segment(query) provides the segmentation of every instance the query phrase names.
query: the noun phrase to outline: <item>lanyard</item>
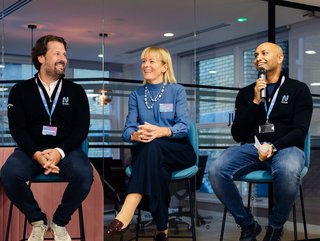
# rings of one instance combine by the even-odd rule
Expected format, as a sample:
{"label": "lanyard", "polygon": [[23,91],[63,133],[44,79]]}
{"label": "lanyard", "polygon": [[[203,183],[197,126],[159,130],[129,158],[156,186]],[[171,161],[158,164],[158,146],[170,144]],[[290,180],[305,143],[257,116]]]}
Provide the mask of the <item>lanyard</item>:
{"label": "lanyard", "polygon": [[51,111],[49,111],[49,108],[46,100],[42,89],[40,87],[38,83],[38,79],[35,80],[37,81],[35,81],[38,87],[39,92],[43,103],[46,110],[49,116],[49,123],[51,126],[51,118],[57,104],[58,99],[62,88],[62,81],[60,80],[59,84],[58,89],[55,96],[51,109]]}
{"label": "lanyard", "polygon": [[264,105],[267,115],[266,118],[266,123],[268,123],[269,117],[271,112],[273,108],[278,95],[279,90],[282,85],[283,84],[285,80],[285,76],[283,76],[281,80],[280,86],[277,89],[271,101],[269,108],[268,108],[265,100]]}

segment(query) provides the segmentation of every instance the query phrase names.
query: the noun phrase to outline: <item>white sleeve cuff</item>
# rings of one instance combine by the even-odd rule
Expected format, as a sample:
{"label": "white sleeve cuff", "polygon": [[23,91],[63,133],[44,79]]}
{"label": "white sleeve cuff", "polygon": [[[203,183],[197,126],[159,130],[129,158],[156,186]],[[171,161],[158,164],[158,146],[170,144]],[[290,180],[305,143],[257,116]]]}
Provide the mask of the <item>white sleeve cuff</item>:
{"label": "white sleeve cuff", "polygon": [[65,155],[64,151],[60,148],[56,147],[57,148],[53,148],[55,149],[60,153],[61,157],[62,160],[65,156]]}

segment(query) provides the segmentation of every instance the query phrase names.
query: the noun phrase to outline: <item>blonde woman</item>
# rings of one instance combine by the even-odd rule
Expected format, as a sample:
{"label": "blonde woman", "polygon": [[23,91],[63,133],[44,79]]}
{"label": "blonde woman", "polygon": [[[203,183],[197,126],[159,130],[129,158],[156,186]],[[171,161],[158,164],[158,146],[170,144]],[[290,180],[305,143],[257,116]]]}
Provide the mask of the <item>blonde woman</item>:
{"label": "blonde woman", "polygon": [[128,105],[128,113],[122,137],[124,141],[131,142],[136,142],[132,149],[132,174],[130,177],[127,190],[127,196],[121,210],[117,216],[108,227],[108,235],[118,234],[124,232],[128,228],[137,207],[150,211],[157,226],[157,231],[153,240],[159,241],[164,240],[168,240],[168,210],[170,201],[169,184],[172,172],[178,170],[190,167],[195,164],[196,158],[193,148],[189,142],[188,137],[188,125],[189,119],[185,88],[181,85],[177,84],[173,70],[171,57],[168,49],[157,47],[149,47],[144,49],[141,55],[141,69],[144,80],[143,85],[131,93]]}

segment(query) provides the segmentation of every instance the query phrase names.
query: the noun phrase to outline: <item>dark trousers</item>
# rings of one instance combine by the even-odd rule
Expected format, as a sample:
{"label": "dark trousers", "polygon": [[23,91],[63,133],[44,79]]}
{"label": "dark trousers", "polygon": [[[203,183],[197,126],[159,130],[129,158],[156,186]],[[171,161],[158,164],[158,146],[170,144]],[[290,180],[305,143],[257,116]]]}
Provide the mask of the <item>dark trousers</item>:
{"label": "dark trousers", "polygon": [[192,146],[187,139],[179,139],[159,138],[161,139],[156,139],[149,143],[137,143],[132,150],[132,173],[129,179],[127,193],[139,193],[143,195],[143,198],[139,206],[139,208],[150,211],[159,231],[167,230],[168,220],[168,211],[170,200],[169,183],[171,179],[171,172],[187,168],[195,164],[196,156]]}
{"label": "dark trousers", "polygon": [[[2,167],[1,174],[1,180],[5,191],[8,197],[19,210],[26,215],[28,222],[30,223],[41,220],[47,221],[45,213],[42,212],[39,206],[26,182],[38,175],[44,172],[44,169],[34,160],[28,156],[18,147],[11,155]],[[60,204],[53,215],[53,222],[60,226],[66,226],[71,219],[72,214],[79,208],[83,200],[85,199],[89,192],[93,181],[93,170],[87,157],[80,148],[70,153],[58,163],[60,170],[60,175],[64,177],[68,180],[68,184],[65,190]],[[49,192],[47,195],[51,195]]]}

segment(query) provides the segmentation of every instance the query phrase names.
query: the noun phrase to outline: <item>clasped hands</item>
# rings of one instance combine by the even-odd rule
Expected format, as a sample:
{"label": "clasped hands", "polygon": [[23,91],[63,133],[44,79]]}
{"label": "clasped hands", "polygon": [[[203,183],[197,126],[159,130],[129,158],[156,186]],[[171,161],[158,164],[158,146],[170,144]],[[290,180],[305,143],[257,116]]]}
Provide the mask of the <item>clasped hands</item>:
{"label": "clasped hands", "polygon": [[147,122],[144,122],[144,124],[138,126],[138,130],[132,133],[132,141],[134,141],[146,143],[150,142],[155,139],[167,136],[171,136],[171,132],[170,128],[166,127],[161,127],[154,125],[151,124]]}
{"label": "clasped hands", "polygon": [[60,170],[58,166],[57,165],[60,161],[61,160],[61,156],[58,150],[56,149],[45,149],[47,150],[40,151],[36,151],[33,156],[32,158],[38,162],[45,170],[44,174],[47,175],[50,173],[54,173],[58,174]]}

